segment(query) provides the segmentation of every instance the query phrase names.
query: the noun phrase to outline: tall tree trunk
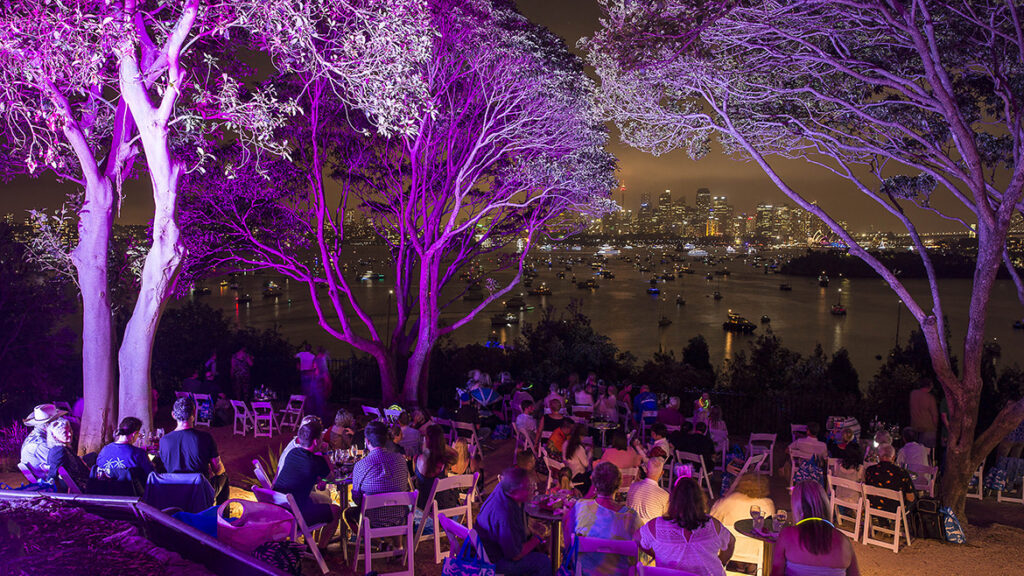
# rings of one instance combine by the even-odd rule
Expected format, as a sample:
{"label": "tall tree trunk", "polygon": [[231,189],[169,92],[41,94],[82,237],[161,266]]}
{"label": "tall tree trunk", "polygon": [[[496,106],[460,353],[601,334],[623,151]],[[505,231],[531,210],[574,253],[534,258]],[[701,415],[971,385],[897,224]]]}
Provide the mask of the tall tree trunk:
{"label": "tall tree trunk", "polygon": [[417,344],[407,362],[407,369],[402,388],[402,400],[410,405],[425,405],[426,389],[423,385],[429,366],[429,359],[433,346],[422,342]]}
{"label": "tall tree trunk", "polygon": [[169,152],[158,157],[147,151],[155,203],[153,227],[153,243],[144,264],[140,293],[131,317],[126,328],[119,354],[120,380],[120,416],[134,416],[143,420],[143,430],[152,430],[152,407],[150,373],[153,343],[163,308],[174,287],[184,252],[176,219],[176,204],[180,172],[180,166],[172,160]]}
{"label": "tall tree trunk", "polygon": [[949,409],[949,427],[944,469],[939,488],[940,498],[944,505],[950,507],[959,518],[966,522],[965,507],[967,490],[970,479],[980,462],[988,454],[977,454],[973,449],[980,394],[979,377],[972,378],[966,374],[960,382],[954,378],[952,382],[942,382],[947,398]]}
{"label": "tall tree trunk", "polygon": [[398,372],[398,362],[394,353],[390,350],[382,350],[377,352],[373,352],[372,355],[377,362],[380,374],[382,404],[388,406],[400,401],[401,397],[399,387],[401,381]]}
{"label": "tall tree trunk", "polygon": [[84,407],[79,445],[79,453],[95,452],[112,439],[117,416],[114,399],[115,395],[111,308],[108,288],[107,261],[113,216],[113,194],[111,182],[106,178],[94,183],[90,181],[85,190],[85,202],[79,213],[79,243],[70,255],[77,272],[83,308],[82,345],[82,366]]}

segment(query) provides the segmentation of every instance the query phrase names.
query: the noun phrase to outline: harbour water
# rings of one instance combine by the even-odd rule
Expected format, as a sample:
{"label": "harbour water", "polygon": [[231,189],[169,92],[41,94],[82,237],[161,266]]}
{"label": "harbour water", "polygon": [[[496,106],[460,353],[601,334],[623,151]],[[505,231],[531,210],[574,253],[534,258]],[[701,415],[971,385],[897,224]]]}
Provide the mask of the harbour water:
{"label": "harbour water", "polygon": [[[846,347],[863,383],[871,378],[897,339],[904,341],[916,322],[889,287],[880,279],[831,278],[828,287],[819,286],[818,279],[770,274],[741,257],[723,258],[716,266],[708,266],[700,259],[686,259],[693,274],[677,273],[674,280],[658,280],[659,295],[647,294],[652,276],[673,272],[672,250],[636,249],[609,256],[603,269],[615,275],[609,280],[590,267],[595,249],[586,247],[579,251],[537,252],[532,258],[538,274],[531,283],[535,289],[543,283],[552,290],[549,296],[529,296],[526,287],[518,286],[502,300],[521,294],[528,309],[515,312],[520,324],[492,326],[492,316],[506,309],[499,300],[454,334],[456,343],[484,342],[491,337],[506,345],[514,342],[524,324],[541,319],[545,307],[554,306],[557,314],[576,300],[597,331],[606,335],[622,350],[628,350],[643,361],[659,350],[679,352],[689,339],[701,333],[708,342],[714,364],[719,364],[747,347],[758,335],[770,331],[780,338],[784,346],[806,355],[820,343],[827,354]],[[189,296],[226,311],[240,325],[263,329],[275,327],[293,343],[308,342],[326,347],[335,358],[349,355],[349,348],[320,329],[307,287],[267,272],[238,276],[239,290],[217,285],[222,278],[208,280],[211,295]],[[350,275],[356,298],[381,328],[393,320],[389,291],[393,285],[380,248],[368,247],[353,255]],[[1011,281],[999,280],[992,293],[986,337],[1002,345],[1002,364],[1024,363],[1024,330],[1015,330],[1012,322],[1023,314]],[[961,349],[972,283],[967,279],[941,280],[944,310],[950,325],[954,350]],[[455,300],[442,317],[451,324],[478,304],[457,297],[466,284],[458,280],[444,293]],[[725,331],[722,326],[730,311],[742,315],[757,326],[752,335]],[[928,286],[924,280],[905,281],[915,298],[927,298]],[[384,279],[360,281],[355,279],[375,262]],[[510,272],[486,273],[497,265],[493,260],[482,262],[485,278],[508,279]],[[265,298],[262,294],[266,281],[279,283],[281,296]],[[579,290],[571,280],[581,283],[594,278],[600,288]],[[848,310],[845,316],[832,315],[831,308],[838,302]],[[251,294],[252,302],[236,304],[237,294]],[[640,273],[635,262],[642,259],[651,271]],[[790,284],[792,291],[779,290],[782,283]],[[571,270],[566,269],[565,260],[572,259]],[[718,301],[712,297],[716,290],[722,295]],[[729,275],[715,275],[727,268]],[[762,324],[762,315],[771,320]]]}

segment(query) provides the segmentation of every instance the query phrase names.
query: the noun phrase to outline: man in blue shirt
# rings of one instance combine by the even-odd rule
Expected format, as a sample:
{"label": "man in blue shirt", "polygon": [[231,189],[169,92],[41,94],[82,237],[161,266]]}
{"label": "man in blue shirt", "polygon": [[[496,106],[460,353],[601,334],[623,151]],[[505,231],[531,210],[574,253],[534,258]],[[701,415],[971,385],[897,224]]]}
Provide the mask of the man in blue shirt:
{"label": "man in blue shirt", "polygon": [[537,548],[544,548],[545,542],[539,536],[528,533],[524,506],[534,495],[534,486],[528,472],[520,468],[509,468],[503,472],[498,487],[485,501],[476,520],[475,528],[490,560],[496,565],[496,571],[509,576],[527,575],[552,576],[551,558]]}
{"label": "man in blue shirt", "polygon": [[[649,386],[645,384],[641,386],[640,393],[634,398],[633,403],[634,419],[639,424],[643,412],[657,412],[658,408],[657,397],[649,390]],[[645,418],[647,425],[652,425],[657,419],[656,415]]]}

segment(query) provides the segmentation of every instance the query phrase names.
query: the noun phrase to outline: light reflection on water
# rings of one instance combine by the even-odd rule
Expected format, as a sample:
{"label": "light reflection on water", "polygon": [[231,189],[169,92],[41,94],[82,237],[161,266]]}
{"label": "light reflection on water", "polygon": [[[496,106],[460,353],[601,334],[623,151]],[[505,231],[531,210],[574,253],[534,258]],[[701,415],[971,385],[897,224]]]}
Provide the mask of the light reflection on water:
{"label": "light reflection on water", "polygon": [[[655,263],[650,273],[640,273],[630,264],[612,257],[607,268],[617,276],[612,280],[595,277],[601,287],[595,290],[579,290],[568,280],[575,274],[580,283],[592,277],[588,252],[569,253],[584,258],[564,280],[555,277],[564,268],[556,261],[551,269],[537,260],[538,277],[533,280],[534,288],[545,282],[553,291],[552,296],[526,296],[527,287],[518,287],[508,297],[521,293],[531,309],[520,312],[520,325],[491,326],[491,316],[504,310],[499,300],[454,335],[456,343],[484,342],[493,334],[504,347],[513,344],[525,323],[539,320],[548,306],[555,307],[556,316],[573,302],[578,303],[596,331],[609,337],[621,350],[627,350],[644,360],[660,349],[680,357],[687,340],[700,333],[707,339],[714,364],[732,357],[769,328],[786,346],[802,354],[810,354],[820,342],[828,355],[846,345],[864,383],[881,364],[876,355],[886,356],[896,339],[898,297],[881,280],[833,278],[829,288],[818,287],[817,279],[766,274],[736,259],[716,268],[728,267],[732,275],[704,279],[710,269],[697,260],[689,263],[695,274],[680,274],[675,281],[659,281],[660,296],[647,295],[651,275],[672,267]],[[336,358],[349,355],[348,347],[327,335],[319,326],[306,286],[268,273],[247,274],[239,278],[240,290],[222,288],[207,296],[191,297],[227,311],[239,325],[263,329],[276,327],[293,343],[307,342],[326,346]],[[986,336],[1003,345],[1002,363],[1024,362],[1024,331],[1012,330],[1012,319],[1022,316],[1011,281],[998,280],[993,291]],[[961,347],[971,280],[943,280],[944,306],[953,334],[953,349]],[[353,282],[353,293],[375,321],[383,326],[387,316],[388,290],[394,288],[390,276],[383,281]],[[728,333],[721,328],[729,308],[758,325],[753,335]],[[451,324],[478,303],[457,301],[441,317]],[[263,283],[272,279],[282,286],[281,298],[263,298]],[[928,288],[924,280],[907,280],[908,289],[918,298],[927,298]],[[910,313],[903,312],[898,337],[904,340],[916,323]],[[848,309],[848,316],[832,316],[830,307],[837,302],[840,287],[842,304]],[[236,304],[235,295],[247,293],[253,297],[250,304]],[[326,312],[331,310],[324,289],[317,292]],[[673,322],[665,328],[657,324],[662,315]],[[779,291],[780,282],[792,284],[791,292]],[[724,295],[718,302],[711,296],[716,289]],[[771,324],[760,324],[761,315],[769,315]],[[449,299],[457,293],[455,287],[444,292]],[[209,279],[209,286],[216,286],[222,278]],[[685,305],[676,306],[677,295],[685,299]],[[646,252],[633,250],[631,257]],[[494,268],[493,260],[483,265]]]}

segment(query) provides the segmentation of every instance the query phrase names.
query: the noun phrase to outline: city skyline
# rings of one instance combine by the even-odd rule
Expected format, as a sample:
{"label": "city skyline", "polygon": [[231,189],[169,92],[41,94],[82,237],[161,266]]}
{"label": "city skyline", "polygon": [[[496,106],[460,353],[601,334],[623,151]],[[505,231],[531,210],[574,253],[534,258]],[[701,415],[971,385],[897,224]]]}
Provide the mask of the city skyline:
{"label": "city skyline", "polygon": [[[620,142],[616,131],[612,129],[608,150],[619,159],[618,179],[626,188],[625,195],[617,191],[611,195],[624,209],[639,211],[641,194],[646,193],[656,198],[665,188],[692,198],[699,188],[708,188],[713,196],[725,196],[739,212],[751,213],[759,203],[791,202],[768,178],[756,164],[723,154],[717,144],[713,144],[710,155],[699,161],[690,160],[684,151],[676,151],[658,157],[630,148]],[[820,167],[796,160],[779,160],[777,164],[780,176],[806,195],[836,217],[848,222],[854,233],[896,230],[902,227],[895,218],[887,214],[845,180]],[[599,6],[595,0],[566,0],[556,3],[539,0],[516,0],[516,5],[523,14],[562,37],[573,51],[579,54],[576,44],[579,38],[591,35],[598,28]],[[68,194],[79,192],[81,188],[73,183],[59,182],[48,174],[38,179],[20,176],[5,184],[0,195],[0,214],[13,213],[20,222],[30,209],[55,209],[65,202]],[[145,174],[126,182],[118,220],[126,224],[146,223],[152,218],[153,206],[150,183]],[[959,231],[959,225],[914,207],[907,207],[922,231]],[[935,205],[950,209],[951,200],[937,195]]]}

